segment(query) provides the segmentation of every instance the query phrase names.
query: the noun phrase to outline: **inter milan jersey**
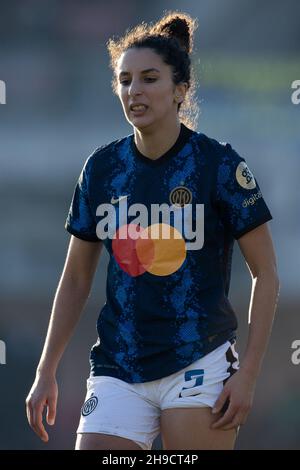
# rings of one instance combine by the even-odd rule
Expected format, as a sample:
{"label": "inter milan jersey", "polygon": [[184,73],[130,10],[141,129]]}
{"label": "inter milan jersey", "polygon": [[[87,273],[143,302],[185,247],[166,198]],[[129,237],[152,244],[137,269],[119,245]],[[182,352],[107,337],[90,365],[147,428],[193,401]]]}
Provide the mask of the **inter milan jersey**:
{"label": "inter milan jersey", "polygon": [[156,380],[176,372],[202,357],[226,341],[235,339],[237,326],[236,315],[228,299],[233,245],[235,240],[272,218],[256,180],[244,159],[227,143],[220,143],[204,134],[193,131],[182,124],[177,142],[165,154],[154,160],[140,153],[135,143],[133,134],[99,147],[87,158],[75,188],[65,227],[71,234],[85,241],[103,243],[109,254],[106,287],[106,300],[100,311],[97,323],[98,339],[90,351],[91,376],[108,375],[132,383]]}

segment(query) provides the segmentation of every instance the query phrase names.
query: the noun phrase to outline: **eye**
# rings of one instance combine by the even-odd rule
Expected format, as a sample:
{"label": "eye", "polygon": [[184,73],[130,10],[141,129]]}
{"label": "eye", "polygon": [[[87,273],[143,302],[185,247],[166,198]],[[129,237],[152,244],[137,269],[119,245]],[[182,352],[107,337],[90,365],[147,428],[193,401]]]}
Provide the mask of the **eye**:
{"label": "eye", "polygon": [[[146,77],[144,78],[145,82],[150,83],[154,82],[158,79],[155,77]],[[131,80],[125,79],[123,80],[121,80],[120,83],[121,85],[125,86],[129,85],[130,81]]]}

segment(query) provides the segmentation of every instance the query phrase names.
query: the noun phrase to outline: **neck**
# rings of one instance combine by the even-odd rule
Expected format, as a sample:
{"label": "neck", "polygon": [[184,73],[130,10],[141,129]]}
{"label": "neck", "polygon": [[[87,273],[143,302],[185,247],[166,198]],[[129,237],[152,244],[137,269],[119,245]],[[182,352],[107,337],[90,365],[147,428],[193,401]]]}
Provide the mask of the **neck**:
{"label": "neck", "polygon": [[138,149],[145,156],[154,160],[158,158],[168,151],[175,143],[180,133],[181,125],[180,121],[175,121],[177,122],[167,123],[157,125],[155,129],[140,129],[134,128],[135,142]]}

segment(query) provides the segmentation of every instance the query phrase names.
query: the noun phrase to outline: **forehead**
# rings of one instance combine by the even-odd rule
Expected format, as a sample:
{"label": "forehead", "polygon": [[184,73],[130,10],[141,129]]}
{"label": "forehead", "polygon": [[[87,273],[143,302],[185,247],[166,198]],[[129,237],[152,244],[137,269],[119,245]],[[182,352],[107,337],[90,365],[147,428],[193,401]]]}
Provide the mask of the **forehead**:
{"label": "forehead", "polygon": [[140,73],[146,70],[152,69],[152,68],[157,70],[161,73],[167,73],[170,68],[167,64],[165,64],[160,56],[154,51],[148,48],[143,48],[139,49],[133,48],[122,53],[118,61],[116,70],[118,74],[123,73],[133,73],[137,72]]}

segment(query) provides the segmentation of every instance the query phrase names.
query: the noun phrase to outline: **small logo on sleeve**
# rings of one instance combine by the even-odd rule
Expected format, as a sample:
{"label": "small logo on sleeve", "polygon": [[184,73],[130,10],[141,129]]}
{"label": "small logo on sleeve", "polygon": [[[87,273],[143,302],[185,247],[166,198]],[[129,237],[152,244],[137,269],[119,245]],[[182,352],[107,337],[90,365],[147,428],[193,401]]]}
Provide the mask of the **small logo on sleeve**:
{"label": "small logo on sleeve", "polygon": [[246,189],[254,189],[256,186],[255,178],[245,162],[240,162],[236,170],[236,178],[239,185]]}
{"label": "small logo on sleeve", "polygon": [[98,399],[97,397],[92,395],[84,404],[82,407],[81,412],[82,412],[82,416],[86,416],[90,414],[94,411],[98,404]]}

